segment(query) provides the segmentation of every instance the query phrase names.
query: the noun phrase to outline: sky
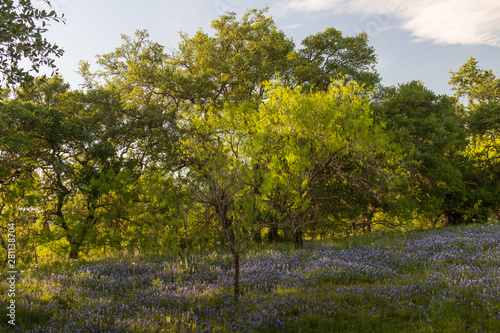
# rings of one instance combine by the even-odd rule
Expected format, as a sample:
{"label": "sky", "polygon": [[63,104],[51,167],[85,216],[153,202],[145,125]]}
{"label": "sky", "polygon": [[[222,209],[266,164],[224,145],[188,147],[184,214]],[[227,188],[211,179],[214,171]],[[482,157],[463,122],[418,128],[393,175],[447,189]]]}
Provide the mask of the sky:
{"label": "sky", "polygon": [[[457,71],[471,56],[478,60],[480,69],[492,69],[495,75],[500,77],[500,1],[496,0],[275,0],[175,0],[50,0],[52,7],[59,14],[65,14],[66,24],[52,23],[46,36],[49,41],[57,44],[65,50],[64,56],[56,60],[56,64],[65,80],[76,90],[82,81],[76,72],[80,60],[89,61],[93,69],[98,69],[95,63],[96,55],[110,52],[121,45],[121,35],[132,36],[136,30],[148,29],[151,40],[172,49],[176,49],[180,40],[179,33],[183,32],[191,36],[201,28],[209,34],[214,33],[210,26],[212,20],[228,11],[234,12],[240,17],[248,9],[269,7],[269,13],[279,29],[292,38],[298,48],[305,37],[321,32],[330,27],[342,31],[344,36],[351,36],[365,30],[378,58],[377,69],[381,76],[383,85],[391,86],[415,80],[421,80],[426,87],[438,94],[453,94],[448,83],[451,70]],[[43,1],[35,5],[43,8]]]}

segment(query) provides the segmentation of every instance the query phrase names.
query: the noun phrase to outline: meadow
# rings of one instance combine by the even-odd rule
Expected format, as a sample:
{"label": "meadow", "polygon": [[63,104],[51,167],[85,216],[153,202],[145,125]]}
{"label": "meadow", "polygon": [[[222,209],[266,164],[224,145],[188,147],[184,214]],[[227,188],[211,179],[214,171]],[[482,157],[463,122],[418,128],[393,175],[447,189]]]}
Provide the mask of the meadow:
{"label": "meadow", "polygon": [[[231,255],[223,251],[202,255],[192,254],[182,259],[171,257],[142,258],[132,257],[86,261],[60,261],[42,265],[37,273],[33,267],[27,267],[18,277],[16,288],[16,326],[9,325],[5,313],[1,316],[0,325],[5,331],[22,332],[500,332],[500,224],[491,224],[403,233],[380,233],[322,242],[306,242],[304,250],[295,250],[284,243],[246,250],[241,259],[242,294],[238,303],[233,300]],[[0,307],[6,312],[8,283],[4,272],[0,286]]]}

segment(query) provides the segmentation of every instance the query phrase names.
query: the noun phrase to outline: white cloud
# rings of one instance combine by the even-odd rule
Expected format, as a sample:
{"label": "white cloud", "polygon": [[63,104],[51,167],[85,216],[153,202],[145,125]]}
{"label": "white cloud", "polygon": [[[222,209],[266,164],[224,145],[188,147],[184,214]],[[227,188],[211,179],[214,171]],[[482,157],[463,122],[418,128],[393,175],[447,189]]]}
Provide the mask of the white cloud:
{"label": "white cloud", "polygon": [[280,2],[279,7],[282,12],[296,11],[305,12],[331,11],[336,14],[349,13],[356,13],[373,16],[372,24],[378,24],[381,31],[396,22],[398,27],[410,31],[417,41],[430,41],[443,44],[482,44],[500,46],[500,1],[496,0],[287,0]]}
{"label": "white cloud", "polygon": [[290,25],[282,27],[283,30],[288,30],[300,28],[304,26],[304,24],[292,24],[294,25]]}
{"label": "white cloud", "polygon": [[431,40],[437,43],[450,44],[484,44],[500,46],[500,2],[490,0],[460,1],[436,1],[415,9],[413,13],[408,9],[401,15],[405,22],[402,27],[411,31],[416,38],[424,40]]}
{"label": "white cloud", "polygon": [[396,9],[401,7],[403,0],[284,0],[277,5],[283,10],[281,11],[289,11],[312,12],[332,10],[337,13],[373,13],[392,12]]}
{"label": "white cloud", "polygon": [[341,2],[344,0],[307,0],[303,1],[297,0],[290,0],[288,1],[283,1],[278,5],[281,9],[285,11],[289,10],[291,11],[312,12],[326,10],[330,10],[334,8],[334,3]]}

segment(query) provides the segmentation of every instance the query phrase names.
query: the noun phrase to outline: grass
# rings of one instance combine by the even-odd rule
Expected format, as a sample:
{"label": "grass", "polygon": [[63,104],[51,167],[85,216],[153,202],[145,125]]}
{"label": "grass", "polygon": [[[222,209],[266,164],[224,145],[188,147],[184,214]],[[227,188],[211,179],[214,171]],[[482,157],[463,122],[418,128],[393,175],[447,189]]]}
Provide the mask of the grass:
{"label": "grass", "polygon": [[[188,260],[180,260],[170,257],[125,257],[96,260],[61,261],[40,265],[38,273],[33,268],[23,267],[24,272],[17,277],[15,326],[9,325],[7,314],[0,316],[0,328],[16,332],[293,332],[500,332],[500,224],[438,229],[408,233],[385,233],[366,235],[340,240],[307,242],[304,250],[298,251],[287,245],[253,247],[244,254],[241,262],[242,292],[239,304],[233,301],[231,255],[223,252],[190,256]],[[7,309],[8,287],[4,273],[0,285],[0,308]]]}

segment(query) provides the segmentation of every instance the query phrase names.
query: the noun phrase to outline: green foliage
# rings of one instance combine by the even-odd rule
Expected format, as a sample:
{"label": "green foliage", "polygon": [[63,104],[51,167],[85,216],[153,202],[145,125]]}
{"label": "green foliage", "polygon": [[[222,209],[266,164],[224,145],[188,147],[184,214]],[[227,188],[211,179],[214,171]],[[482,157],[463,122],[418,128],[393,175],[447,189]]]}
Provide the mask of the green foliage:
{"label": "green foliage", "polygon": [[[235,319],[258,310],[267,321],[251,326],[269,332],[285,326],[295,331],[412,331],[461,331],[484,326],[493,331],[498,328],[498,307],[480,309],[471,303],[482,297],[462,282],[480,271],[464,265],[496,265],[493,245],[471,259],[463,256],[495,238],[481,234],[481,241],[456,232],[453,244],[443,243],[449,229],[428,244],[419,242],[410,249],[407,245],[419,237],[416,233],[358,235],[374,228],[404,231],[467,222],[484,222],[499,212],[500,193],[499,162],[500,81],[472,58],[450,78],[456,97],[438,96],[417,81],[371,91],[381,81],[375,69],[376,57],[364,33],[349,38],[332,28],[305,38],[299,50],[267,14],[268,9],[250,10],[239,19],[231,12],[212,21],[213,36],[199,30],[192,38],[183,33],[177,49],[166,52],[164,47],[150,40],[147,31],[137,31],[135,37],[123,36],[123,45],[98,57],[99,71],[91,72],[88,62],[79,64],[85,82],[81,90],[72,90],[59,75],[28,80],[28,73],[17,67],[22,57],[32,61],[32,71],[43,65],[53,66],[50,55],[60,56],[61,50],[41,39],[46,21],[59,20],[55,13],[33,10],[29,1],[2,1],[5,9],[0,16],[0,68],[8,84],[24,82],[11,90],[0,91],[0,257],[7,258],[6,229],[15,222],[18,265],[28,271],[22,287],[39,301],[33,309],[19,308],[18,319],[27,323],[21,330],[57,321],[61,310],[90,308],[89,290],[103,289],[101,281],[124,277],[105,285],[119,290],[113,296],[98,299],[102,308],[121,302],[136,307],[139,296],[146,300],[148,314],[169,327],[203,330],[193,319],[215,313],[221,317],[207,319],[213,329],[234,330]],[[70,279],[57,278],[64,292],[37,296],[45,291],[38,282],[51,280],[50,270],[71,271]],[[310,243],[304,246],[303,240],[337,236],[329,248]],[[270,241],[294,239],[296,252],[289,243],[261,244],[266,232]],[[80,258],[103,258],[104,270]],[[434,300],[437,294],[449,295],[448,283],[456,300]],[[148,331],[150,327],[122,322],[125,328]],[[96,327],[110,324],[98,312]],[[39,259],[51,262],[37,270],[33,268]],[[243,308],[230,299],[230,291],[234,300],[254,304]],[[168,260],[139,259],[168,254]],[[240,272],[240,262],[256,261]],[[287,317],[296,324],[274,320]],[[258,274],[269,274],[264,284]],[[375,297],[369,292],[381,292],[385,297]],[[155,304],[151,297],[166,296]],[[162,309],[177,309],[167,316]],[[154,279],[147,266],[154,265]],[[207,286],[220,281],[216,290]],[[283,307],[273,308],[278,298]],[[233,287],[226,281],[232,273]],[[316,266],[302,270],[311,261]],[[246,275],[241,289],[240,274]],[[434,252],[420,250],[429,245]],[[395,272],[403,274],[396,282]],[[425,289],[419,283],[427,278]],[[452,282],[447,274],[456,274]]]}
{"label": "green foliage", "polygon": [[456,111],[453,99],[447,96],[438,96],[424,87],[422,83],[413,81],[395,88],[387,89],[383,101],[374,105],[375,117],[386,124],[386,128],[393,137],[395,142],[400,146],[405,156],[404,165],[409,175],[406,191],[403,186],[400,190],[404,195],[409,195],[419,214],[430,221],[434,221],[442,216],[458,209],[463,201],[465,185],[459,168],[460,152],[465,148],[465,131],[461,120]]}
{"label": "green foliage", "polygon": [[244,14],[240,20],[236,21],[236,14],[229,13],[220,17],[212,22],[212,27],[215,31],[215,36],[211,37],[200,29],[191,39],[186,35],[181,35],[182,39],[178,53],[174,55],[173,60],[178,72],[184,73],[186,79],[184,83],[188,85],[184,91],[196,94],[194,98],[213,103],[219,100],[235,102],[258,100],[262,95],[264,91],[262,83],[288,70],[290,65],[287,61],[287,56],[293,49],[293,43],[282,31],[278,30],[272,18],[265,16],[267,9],[261,10],[251,10]]}
{"label": "green foliage", "polygon": [[[54,11],[47,12],[47,11],[34,8],[30,1],[26,0],[15,1],[11,0],[0,0],[0,6],[2,10],[0,14],[0,72],[2,76],[0,80],[12,85],[19,83],[31,78],[29,73],[32,71],[38,72],[41,67],[46,66],[51,68],[55,68],[54,59],[51,58],[52,55],[59,57],[64,53],[57,45],[48,43],[43,34],[47,32],[47,23],[51,21],[59,22],[64,20],[63,16],[59,17]],[[31,64],[31,70],[23,69],[22,60],[28,60]],[[46,4],[50,6],[49,0],[43,0]]]}
{"label": "green foliage", "polygon": [[[28,80],[11,91],[2,90],[0,109],[0,228],[19,220],[20,240],[27,250],[20,256],[29,264],[38,255],[105,257],[117,252],[150,254],[172,253],[187,258],[193,253],[227,246],[236,264],[245,246],[253,241],[256,247],[267,234],[270,241],[293,239],[297,248],[303,247],[303,239],[365,233],[373,227],[406,230],[482,220],[498,213],[499,192],[498,159],[499,83],[491,71],[480,70],[472,58],[451,77],[457,98],[436,95],[417,81],[372,92],[381,80],[374,67],[377,59],[365,33],[347,37],[333,27],[305,38],[299,48],[276,25],[266,9],[249,11],[239,18],[232,12],[212,21],[213,35],[200,30],[192,36],[181,33],[181,41],[176,49],[167,51],[163,46],[150,40],[147,31],[137,31],[134,37],[122,36],[123,44],[111,52],[98,56],[99,69],[93,73],[88,62],[80,62],[80,72],[85,82],[80,90],[72,90],[59,75]],[[45,28],[38,29],[35,23],[59,19],[54,12],[28,11],[29,3],[7,1],[4,15],[24,17],[16,23],[31,27],[10,34],[32,36],[21,40],[7,39],[1,43],[20,44],[19,52],[26,52],[22,43],[41,36]],[[59,54],[59,49],[43,43],[46,57]],[[33,56],[33,69],[52,62]],[[15,66],[8,80],[21,80],[25,72],[15,72]],[[468,105],[456,104],[466,98]]]}
{"label": "green foliage", "polygon": [[[23,150],[18,153],[9,133],[3,142],[5,152],[10,159],[19,160],[19,173],[24,172],[25,177],[35,177],[37,185],[36,194],[39,198],[36,208],[32,213],[39,226],[38,232],[42,242],[58,241],[62,238],[67,240],[71,257],[76,258],[82,246],[105,218],[109,218],[116,209],[114,198],[127,195],[126,188],[138,178],[140,153],[128,151],[136,139],[132,137],[120,136],[121,127],[120,117],[112,117],[111,112],[120,113],[119,103],[115,103],[112,93],[108,93],[108,101],[104,103],[92,99],[99,95],[69,91],[68,85],[64,84],[61,78],[56,76],[50,79],[40,78],[18,91],[16,98],[2,105],[2,113],[12,126],[11,128],[24,138]],[[125,217],[115,213],[114,220]],[[10,182],[18,182],[10,176]]]}
{"label": "green foliage", "polygon": [[302,42],[303,48],[293,53],[289,54],[289,58],[293,64],[292,80],[299,85],[303,85],[304,91],[315,90],[327,90],[330,84],[332,79],[336,79],[339,75],[343,75],[350,80],[354,80],[359,84],[370,88],[375,86],[380,82],[380,78],[375,69],[377,58],[372,47],[368,45],[368,39],[367,34],[363,32],[355,36],[347,37],[342,36],[342,32],[333,28],[328,28],[323,32],[306,37]]}
{"label": "green foliage", "polygon": [[500,93],[500,80],[496,78],[491,69],[489,70],[483,70],[478,67],[478,61],[471,56],[465,64],[461,66],[457,72],[450,71],[451,75],[450,84],[455,92],[455,96],[458,98],[466,98],[468,105],[466,105],[470,112],[477,105],[497,100]]}
{"label": "green foliage", "polygon": [[370,196],[376,186],[371,179],[364,177],[366,169],[371,169],[381,178],[386,176],[381,164],[376,165],[375,156],[379,158],[385,153],[390,155],[389,143],[381,127],[374,124],[366,95],[360,87],[353,82],[346,84],[342,81],[333,82],[328,90],[302,95],[300,87],[294,90],[277,86],[270,86],[268,97],[259,111],[256,126],[256,135],[251,144],[258,163],[262,163],[263,171],[260,192],[268,206],[267,210],[276,216],[275,221],[295,232],[310,223],[317,222],[320,215],[318,210],[323,202],[347,202],[348,198],[345,192],[353,191],[357,197]]}
{"label": "green foliage", "polygon": [[[250,10],[237,20],[235,13],[227,13],[211,23],[215,33],[212,37],[200,29],[192,38],[182,33],[178,49],[167,53],[162,46],[149,40],[146,31],[137,31],[135,39],[123,36],[123,45],[113,52],[100,56],[98,60],[102,70],[92,75],[86,62],[82,64],[81,71],[85,78],[87,88],[95,85],[94,75],[104,77],[108,85],[122,92],[122,101],[126,107],[141,110],[141,116],[152,120],[146,138],[153,141],[160,158],[158,162],[167,168],[184,169],[189,175],[190,185],[197,187],[205,214],[225,215],[216,209],[227,212],[229,219],[239,220],[246,215],[246,234],[256,234],[269,213],[262,209],[262,199],[259,188],[263,181],[260,161],[254,150],[249,150],[255,139],[255,127],[260,126],[251,115],[258,113],[261,101],[268,98],[265,82],[278,79],[282,86],[300,86],[304,93],[314,85],[316,90],[328,90],[331,79],[343,72],[350,80],[358,80],[371,87],[379,80],[374,68],[376,59],[364,33],[354,37],[343,37],[339,31],[328,29],[323,33],[306,38],[303,43],[305,49],[294,51],[294,43],[277,28],[272,18],[266,16],[268,8],[261,10]],[[168,166],[163,159],[168,148],[173,153]],[[305,74],[310,71],[317,72],[320,82]],[[236,199],[241,197],[252,198],[247,200]],[[348,126],[347,122],[338,126]]]}
{"label": "green foliage", "polygon": [[457,98],[465,98],[467,103],[459,107],[464,110],[463,120],[467,127],[468,133],[468,139],[467,146],[463,154],[464,161],[462,168],[467,186],[468,196],[466,208],[466,214],[469,219],[483,220],[487,219],[489,214],[496,213],[498,217],[499,208],[498,204],[500,196],[500,180],[498,172],[499,165],[500,141],[499,137],[500,129],[500,80],[495,77],[491,70],[483,70],[478,67],[478,63],[474,58],[470,58],[457,72],[452,72],[450,83],[455,91]]}
{"label": "green foliage", "polygon": [[[105,77],[108,82],[127,92],[125,100],[146,103],[160,100],[169,105],[183,103],[201,108],[221,106],[226,102],[258,102],[264,95],[264,82],[273,80],[279,77],[284,85],[295,87],[302,84],[305,92],[311,88],[327,90],[331,80],[342,74],[353,80],[371,87],[378,83],[379,77],[375,70],[376,59],[373,48],[369,47],[366,34],[350,37],[343,37],[341,32],[331,28],[322,33],[308,37],[303,42],[304,48],[296,51],[293,41],[277,28],[272,18],[266,16],[268,9],[250,10],[237,21],[235,13],[228,13],[211,22],[216,35],[211,36],[200,29],[192,38],[182,32],[178,49],[167,54],[161,45],[151,42],[146,31],[137,31],[134,39],[122,35],[124,44],[113,52],[100,56],[98,61],[104,70],[96,73]],[[81,69],[89,85],[95,84],[87,63],[83,63]],[[180,109],[185,110],[185,104]]]}

